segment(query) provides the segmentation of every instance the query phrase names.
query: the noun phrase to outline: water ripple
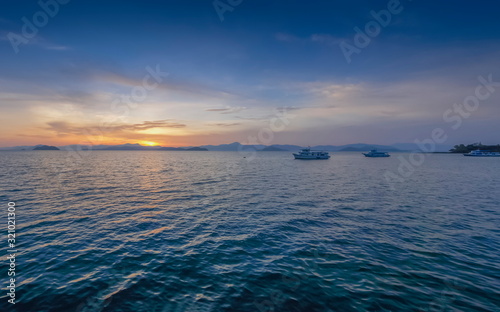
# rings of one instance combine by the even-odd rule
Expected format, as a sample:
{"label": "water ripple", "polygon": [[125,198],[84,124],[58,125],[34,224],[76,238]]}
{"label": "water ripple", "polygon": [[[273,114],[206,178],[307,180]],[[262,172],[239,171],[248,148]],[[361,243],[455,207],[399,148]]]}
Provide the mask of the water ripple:
{"label": "water ripple", "polygon": [[[84,163],[66,161],[64,153],[0,152],[1,202],[16,201],[19,217],[18,248],[18,311],[156,311],[160,312],[213,311],[500,311],[500,223],[498,178],[491,172],[498,172],[500,162],[474,163],[465,186],[459,170],[464,159],[453,155],[436,155],[394,191],[380,181],[383,173],[397,165],[397,158],[370,162],[355,153],[338,153],[326,162],[296,162],[286,153],[264,153],[251,163],[242,159],[238,153],[124,152],[96,152]],[[4,311],[6,297],[2,294],[0,310]]]}

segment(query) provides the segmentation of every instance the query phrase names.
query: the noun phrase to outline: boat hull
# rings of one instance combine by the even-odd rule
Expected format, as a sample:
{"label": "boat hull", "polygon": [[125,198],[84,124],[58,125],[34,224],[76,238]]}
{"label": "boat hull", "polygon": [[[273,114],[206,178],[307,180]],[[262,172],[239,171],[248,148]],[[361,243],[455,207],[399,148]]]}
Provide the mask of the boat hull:
{"label": "boat hull", "polygon": [[390,155],[372,155],[362,154],[366,157],[373,158],[383,158],[390,157]]}
{"label": "boat hull", "polygon": [[374,149],[369,152],[365,153],[361,153],[366,157],[374,158],[378,158],[382,157],[384,158],[386,157],[390,157],[390,154],[386,152],[379,152],[375,149]]}
{"label": "boat hull", "polygon": [[329,156],[306,156],[295,154],[293,154],[295,159],[308,160],[326,159],[328,159],[331,157]]}
{"label": "boat hull", "polygon": [[329,159],[330,157],[329,153],[324,151],[314,151],[309,148],[304,148],[298,153],[293,153],[294,159],[310,160]]}
{"label": "boat hull", "polygon": [[464,156],[471,157],[500,157],[500,155],[477,155],[463,154]]}

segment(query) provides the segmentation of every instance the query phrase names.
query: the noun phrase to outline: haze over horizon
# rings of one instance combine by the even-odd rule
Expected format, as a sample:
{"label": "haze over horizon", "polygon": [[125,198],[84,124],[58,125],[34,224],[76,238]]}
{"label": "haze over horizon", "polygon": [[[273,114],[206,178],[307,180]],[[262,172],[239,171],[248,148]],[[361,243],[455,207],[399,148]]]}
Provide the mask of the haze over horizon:
{"label": "haze over horizon", "polygon": [[[410,143],[435,137],[445,138],[443,144],[473,143],[498,144],[500,101],[500,25],[497,21],[498,1],[482,1],[480,5],[460,0],[454,4],[404,0],[398,1],[320,1],[310,2],[233,1],[232,7],[225,1],[191,1],[108,2],[43,0],[9,3],[0,14],[0,120],[2,124],[0,147],[43,144],[59,146],[74,144],[109,144],[138,143],[142,145],[181,146],[217,145],[238,142],[245,144],[341,145],[361,142],[376,144]],[[436,136],[435,129],[441,129],[442,134]]]}

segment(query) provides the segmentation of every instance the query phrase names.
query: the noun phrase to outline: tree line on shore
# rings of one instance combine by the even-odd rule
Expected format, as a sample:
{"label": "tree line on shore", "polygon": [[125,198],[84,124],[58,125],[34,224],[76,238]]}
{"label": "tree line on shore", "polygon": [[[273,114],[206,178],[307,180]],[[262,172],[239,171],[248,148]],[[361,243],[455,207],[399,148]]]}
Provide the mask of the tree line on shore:
{"label": "tree line on shore", "polygon": [[483,144],[479,142],[480,143],[476,143],[465,145],[464,144],[456,145],[449,151],[452,153],[468,153],[474,150],[481,150],[493,152],[500,152],[500,144],[494,145],[483,145]]}

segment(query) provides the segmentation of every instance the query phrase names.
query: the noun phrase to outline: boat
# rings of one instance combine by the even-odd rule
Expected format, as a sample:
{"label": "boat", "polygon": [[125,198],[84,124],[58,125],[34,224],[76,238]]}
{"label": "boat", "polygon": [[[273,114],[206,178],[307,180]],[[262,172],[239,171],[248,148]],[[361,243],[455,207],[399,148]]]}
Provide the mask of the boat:
{"label": "boat", "polygon": [[309,147],[303,149],[298,153],[293,153],[295,159],[329,159],[330,157],[329,153],[324,151],[315,151],[311,150]]}
{"label": "boat", "polygon": [[390,155],[386,152],[380,152],[375,149],[367,153],[363,153],[364,156],[367,157],[390,157]]}
{"label": "boat", "polygon": [[482,150],[475,150],[468,153],[463,154],[464,156],[479,157],[500,157],[500,153],[498,152],[494,152]]}

